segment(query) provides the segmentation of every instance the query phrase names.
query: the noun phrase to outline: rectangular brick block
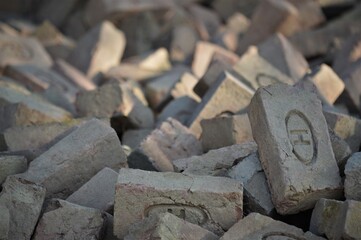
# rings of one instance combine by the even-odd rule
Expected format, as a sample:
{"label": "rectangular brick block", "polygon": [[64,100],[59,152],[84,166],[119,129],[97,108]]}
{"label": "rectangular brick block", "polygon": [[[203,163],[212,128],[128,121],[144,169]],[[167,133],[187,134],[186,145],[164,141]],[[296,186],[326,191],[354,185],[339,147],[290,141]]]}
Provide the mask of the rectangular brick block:
{"label": "rectangular brick block", "polygon": [[233,179],[240,181],[243,185],[244,189],[244,212],[256,212],[265,215],[271,216],[275,214],[275,209],[271,199],[271,194],[268,186],[266,177],[261,165],[259,158],[257,153],[253,153],[242,160],[228,171],[227,175]]}
{"label": "rectangular brick block", "polygon": [[253,141],[252,131],[251,127],[247,113],[238,114],[231,116],[227,116],[227,115],[209,119],[205,119],[201,121],[202,134],[200,139],[202,143],[203,149],[205,152],[212,149],[216,149],[236,144],[241,144],[246,142]]}
{"label": "rectangular brick block", "polygon": [[242,209],[243,191],[241,183],[231,179],[225,178],[205,176],[195,176],[185,175],[178,173],[160,173],[129,169],[121,169],[116,187],[116,192],[114,214],[114,232],[117,237],[123,238],[132,224],[154,214],[170,212],[183,219],[191,223],[196,224],[217,234],[222,234],[224,230],[228,229],[242,217]]}
{"label": "rectangular brick block", "polygon": [[321,235],[325,235],[329,239],[359,239],[361,235],[360,223],[361,219],[361,202],[358,201],[348,200],[344,202],[328,199],[320,199],[317,203],[312,213],[310,225],[310,231],[316,234]]}
{"label": "rectangular brick block", "polygon": [[257,145],[253,142],[249,142],[242,144],[237,144],[217,149],[212,150],[202,155],[198,156],[194,156],[187,158],[175,160],[173,163],[175,171],[184,173],[189,174],[218,176],[225,175],[228,169],[229,169],[239,161],[244,158],[257,151]]}
{"label": "rectangular brick block", "polygon": [[282,84],[277,84],[258,89],[250,104],[249,115],[254,138],[257,143],[261,162],[269,183],[273,201],[279,214],[291,214],[312,208],[319,198],[325,197],[332,198],[339,197],[342,191],[341,179],[331,145],[326,121],[322,113],[321,103],[313,93],[304,91],[300,89]]}
{"label": "rectangular brick block", "polygon": [[[2,186],[3,188],[0,197],[0,206],[6,207],[9,212],[9,223],[8,236],[7,240],[26,240],[31,239],[31,237],[38,221],[45,198],[46,189],[38,185],[15,176],[9,176]],[[6,218],[6,215],[1,215],[0,219]]]}
{"label": "rectangular brick block", "polygon": [[47,196],[67,197],[89,180],[99,171],[105,167],[117,169],[126,166],[126,156],[122,149],[118,138],[114,130],[99,120],[93,119],[84,124],[57,143],[37,158],[31,162],[27,171],[20,176],[26,179],[41,184],[47,188]]}
{"label": "rectangular brick block", "polygon": [[256,213],[252,213],[237,223],[227,232],[219,239],[222,240],[247,239],[248,240],[271,239],[290,239],[319,240],[324,240],[324,238],[315,235],[309,232],[304,233],[302,230],[294,226],[284,223],[280,221],[273,220],[272,218]]}
{"label": "rectangular brick block", "polygon": [[238,76],[232,73],[228,72],[224,72],[221,77],[217,80],[207,92],[203,98],[201,103],[197,107],[194,111],[188,123],[191,131],[198,137],[200,136],[202,132],[200,122],[201,120],[206,119],[213,118],[220,115],[224,113],[231,113],[235,114],[246,110],[253,95],[254,91],[249,87],[242,83]]}

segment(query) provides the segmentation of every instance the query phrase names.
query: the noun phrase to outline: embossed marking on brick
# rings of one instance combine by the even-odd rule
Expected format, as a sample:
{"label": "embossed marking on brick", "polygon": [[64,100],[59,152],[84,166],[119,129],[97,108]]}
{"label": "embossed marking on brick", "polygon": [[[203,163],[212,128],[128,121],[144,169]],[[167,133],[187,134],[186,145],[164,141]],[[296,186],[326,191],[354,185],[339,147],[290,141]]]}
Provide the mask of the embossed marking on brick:
{"label": "embossed marking on brick", "polygon": [[314,159],[316,159],[317,150],[315,146],[314,134],[312,132],[312,128],[310,123],[306,116],[298,111],[294,110],[289,112],[286,118],[286,125],[289,139],[293,148],[293,152],[298,159],[302,162],[307,165],[313,162]]}

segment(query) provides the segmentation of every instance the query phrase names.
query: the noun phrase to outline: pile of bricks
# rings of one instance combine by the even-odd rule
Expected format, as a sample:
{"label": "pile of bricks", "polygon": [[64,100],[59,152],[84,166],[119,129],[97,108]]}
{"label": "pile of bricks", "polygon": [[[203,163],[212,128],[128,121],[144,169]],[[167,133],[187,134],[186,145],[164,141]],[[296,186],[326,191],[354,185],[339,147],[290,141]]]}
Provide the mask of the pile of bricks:
{"label": "pile of bricks", "polygon": [[13,0],[0,3],[0,240],[94,239],[111,240],[145,240],[149,239],[176,240],[274,240],[361,239],[361,3],[355,0],[117,0]]}

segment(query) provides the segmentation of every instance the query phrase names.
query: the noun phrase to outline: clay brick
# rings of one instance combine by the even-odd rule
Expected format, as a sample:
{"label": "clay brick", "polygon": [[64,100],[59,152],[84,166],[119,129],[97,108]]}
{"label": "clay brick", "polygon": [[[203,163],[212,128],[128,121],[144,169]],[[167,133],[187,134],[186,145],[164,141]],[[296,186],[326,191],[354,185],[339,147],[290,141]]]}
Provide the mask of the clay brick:
{"label": "clay brick", "polygon": [[[3,146],[0,146],[1,150],[13,151],[32,150],[41,148],[45,145],[50,146],[54,145],[56,142],[76,128],[78,126],[84,123],[90,119],[82,118],[80,119],[75,119],[60,123],[59,122],[40,124],[28,126],[16,126],[8,128],[2,133],[0,135],[3,140]],[[100,119],[105,123],[110,126],[109,119]]]}
{"label": "clay brick", "polygon": [[345,195],[346,199],[361,201],[361,184],[360,186],[361,180],[361,153],[354,153],[347,161],[345,168],[345,183],[344,181]]}
{"label": "clay brick", "polygon": [[72,52],[68,58],[68,62],[86,74],[87,77],[93,77],[99,72],[103,72],[108,70],[112,67],[117,65],[122,57],[126,42],[124,34],[113,25],[112,23],[105,21],[94,27],[79,40],[76,47]]}
{"label": "clay brick", "polygon": [[246,84],[256,90],[260,87],[265,86],[276,83],[284,83],[292,85],[296,82],[290,77],[274,66],[263,57],[260,53],[257,47],[251,46],[247,50],[241,57],[239,61],[234,64],[233,69],[235,72],[244,78]]}
{"label": "clay brick", "polygon": [[195,76],[199,78],[203,77],[211,62],[214,55],[216,54],[221,56],[229,62],[231,63],[235,63],[239,58],[237,55],[221,47],[210,43],[201,41],[197,43],[194,55],[194,57],[192,65],[192,71],[195,75]]}
{"label": "clay brick", "polygon": [[0,34],[0,67],[4,67],[9,64],[32,64],[41,67],[50,67],[52,63],[52,60],[45,50],[37,40],[32,38],[18,37],[11,36],[3,34]]}
{"label": "clay brick", "polygon": [[173,98],[177,98],[185,96],[187,96],[193,99],[198,102],[202,101],[201,100],[200,98],[193,90],[196,85],[199,81],[195,76],[190,73],[186,72],[181,76],[181,77],[179,81],[174,86],[171,91],[171,95]]}
{"label": "clay brick", "polygon": [[233,74],[229,72],[225,72],[212,86],[207,92],[202,101],[194,111],[194,112],[188,123],[191,131],[199,138],[202,132],[200,122],[201,120],[206,119],[213,118],[220,115],[224,113],[231,113],[235,114],[246,110],[253,95],[254,91],[241,82],[238,77]]}
{"label": "clay brick", "polygon": [[52,199],[48,204],[38,224],[33,237],[34,240],[57,239],[100,239],[102,236],[103,225],[105,221],[105,217],[100,210],[84,207],[59,199]]}
{"label": "clay brick", "polygon": [[10,216],[9,211],[7,208],[7,207],[0,205],[0,216],[1,214],[0,223],[0,238],[1,240],[5,240],[9,239],[8,234],[9,234]]}
{"label": "clay brick", "polygon": [[67,58],[70,53],[75,47],[75,42],[69,38],[63,35],[53,24],[46,20],[42,24],[38,26],[32,34],[34,37],[38,39],[45,48],[52,58],[53,59],[59,59],[57,58],[63,59]]}
{"label": "clay brick", "polygon": [[184,73],[189,72],[188,68],[182,65],[175,67],[168,72],[159,77],[152,80],[146,85],[145,90],[146,95],[150,105],[153,108],[161,108],[169,99],[171,95],[171,92],[175,85],[179,82],[181,78]]}
{"label": "clay brick", "polygon": [[158,215],[152,215],[146,218],[140,222],[136,223],[129,228],[129,234],[123,240],[153,239],[157,239],[164,240],[171,238],[175,240],[183,240],[181,239],[194,240],[204,239],[211,240],[217,240],[220,238],[213,233],[196,225],[181,219],[170,213],[163,213]]}
{"label": "clay brick", "polygon": [[37,96],[31,94],[30,92],[23,88],[10,83],[8,83],[1,81],[0,84],[0,97],[1,101],[0,108],[0,114],[2,117],[0,120],[0,130],[2,131],[8,127],[17,126],[24,126],[36,124],[41,123],[56,122],[60,122],[68,120],[71,118],[71,114],[68,112],[48,102]]}
{"label": "clay brick", "polygon": [[31,162],[27,171],[19,176],[21,177],[40,184],[46,187],[47,191],[47,196],[52,196],[67,197],[93,177],[99,171],[105,167],[117,169],[126,166],[126,156],[122,149],[118,138],[114,130],[105,124],[98,120],[94,119],[87,122],[74,131],[57,143],[47,151]]}
{"label": "clay brick", "polygon": [[217,149],[223,147],[230,146],[236,144],[241,144],[249,141],[253,141],[252,131],[248,116],[246,113],[229,116],[222,116],[210,119],[205,119],[201,121],[202,133],[200,140],[202,144],[203,149],[205,152],[212,149]]}
{"label": "clay brick", "polygon": [[15,66],[10,65],[5,68],[5,75],[15,80],[25,86],[32,91],[40,94],[50,102],[63,108],[73,113],[74,115],[75,111],[73,104],[75,100],[75,96],[79,89],[74,85],[70,83],[60,75],[50,69],[46,69],[31,65],[27,65]]}
{"label": "clay brick", "polygon": [[143,0],[136,2],[130,0],[122,1],[118,1],[114,2],[106,0],[92,0],[87,3],[85,10],[85,21],[90,25],[94,25],[105,19],[109,17],[115,18],[123,15],[129,13],[157,10],[168,9],[174,5],[173,1],[163,0]]}
{"label": "clay brick", "polygon": [[242,185],[236,181],[226,178],[203,176],[189,176],[178,173],[160,173],[129,169],[121,169],[116,187],[116,191],[114,215],[114,231],[116,236],[120,238],[124,237],[127,231],[132,224],[154,214],[170,212],[185,220],[198,225],[217,234],[222,234],[224,230],[228,229],[242,217]]}
{"label": "clay brick", "polygon": [[327,122],[328,126],[333,130],[335,134],[348,143],[350,147],[353,152],[358,152],[360,148],[361,142],[361,120],[357,118],[347,115],[328,111],[324,111],[323,113]]}
{"label": "clay brick", "polygon": [[246,157],[253,153],[257,151],[257,146],[254,141],[242,144],[238,145],[238,144],[218,149],[212,150],[205,154],[198,156],[194,156],[187,158],[176,160],[173,163],[176,172],[181,172],[187,174],[203,175],[220,176],[224,176],[228,170],[234,165]]}
{"label": "clay brick", "polygon": [[104,168],[95,175],[86,183],[82,186],[76,191],[67,198],[66,201],[86,207],[98,209],[105,211],[110,210],[114,205],[114,191],[116,182],[118,177],[118,173],[113,170],[109,168]]}
{"label": "clay brick", "polygon": [[234,166],[229,170],[227,175],[231,178],[241,182],[244,187],[244,211],[251,212],[256,212],[265,215],[271,216],[275,214],[275,209],[271,199],[271,193],[270,193],[265,174],[263,170],[257,153],[253,153],[240,161],[237,165]]}
{"label": "clay brick", "polygon": [[152,131],[151,129],[140,129],[136,130],[128,130],[125,132],[124,133],[122,137],[122,145],[126,145],[130,147],[131,149],[135,149],[139,147],[141,143]]}
{"label": "clay brick", "polygon": [[27,169],[27,161],[25,157],[21,156],[0,156],[0,184],[2,184],[5,180],[7,176],[14,175],[16,174],[25,172]]}
{"label": "clay brick", "polygon": [[252,213],[237,223],[227,232],[219,239],[222,240],[245,239],[249,240],[268,239],[295,239],[316,240],[320,240],[325,239],[312,234],[313,233],[308,232],[304,233],[302,230],[294,226],[284,223],[280,221],[273,220],[272,218],[256,213]]}
{"label": "clay brick", "polygon": [[356,5],[351,11],[347,12],[340,17],[334,20],[329,22],[322,27],[301,32],[297,33],[290,37],[290,41],[306,58],[311,57],[323,55],[325,54],[333,48],[336,42],[347,39],[350,35],[356,32],[360,32],[361,23],[360,19],[361,7]]}
{"label": "clay brick", "polygon": [[82,90],[86,90],[88,91],[96,89],[96,85],[87,78],[84,74],[74,67],[65,61],[61,59],[57,59],[52,67],[53,70],[66,79],[72,84]]}
{"label": "clay brick", "polygon": [[159,125],[167,119],[172,118],[178,121],[182,124],[185,125],[188,121],[192,114],[194,109],[198,106],[198,102],[187,96],[183,96],[175,99],[170,102],[166,105],[162,111],[158,116],[157,121],[157,125]]}
{"label": "clay brick", "polygon": [[344,202],[327,199],[320,199],[317,203],[312,213],[311,221],[310,225],[310,229],[313,233],[321,235],[325,235],[329,239],[358,239],[361,235],[361,231],[359,227],[359,223],[361,219],[361,202],[350,200]]}
{"label": "clay brick", "polygon": [[78,94],[75,104],[80,116],[107,117],[116,116],[120,114],[128,118],[135,125],[141,128],[151,128],[154,124],[154,117],[152,111],[146,106],[135,95],[127,85],[116,82],[111,82],[101,86],[97,89],[92,91],[83,91]]}
{"label": "clay brick", "polygon": [[[323,197],[335,198],[341,194],[341,180],[330,142],[326,121],[322,113],[322,106],[315,94],[282,84],[277,84],[258,89],[250,104],[249,116],[252,128],[253,136],[258,145],[260,158],[264,170],[269,184],[273,202],[278,213],[283,214],[290,214],[299,212],[313,207],[317,200]],[[271,147],[270,142],[274,143]]]}
{"label": "clay brick", "polygon": [[344,169],[347,161],[350,156],[351,156],[352,152],[352,151],[350,147],[347,142],[338,136],[332,131],[334,130],[329,129],[330,140],[335,158],[340,171],[340,174],[343,175]]}
{"label": "clay brick", "polygon": [[[5,239],[11,240],[30,239],[36,226],[39,217],[41,212],[42,207],[45,197],[45,188],[15,176],[9,176],[6,180],[4,184],[2,185],[3,189],[0,195],[0,206],[3,206],[7,208],[9,212],[10,219],[9,223],[8,236],[9,237]],[[3,219],[3,216],[0,217]]]}
{"label": "clay brick", "polygon": [[61,3],[55,0],[51,0],[45,2],[41,4],[37,12],[37,19],[44,20],[48,20],[58,27],[62,26],[64,23],[66,19],[79,2],[79,0],[68,0]]}
{"label": "clay brick", "polygon": [[228,63],[230,62],[226,59],[222,58],[223,57],[219,58],[216,54],[212,59],[207,70],[206,71],[203,76],[197,83],[194,87],[194,91],[198,96],[203,97],[206,93],[222,74],[225,71],[231,71],[232,69],[233,63]]}
{"label": "clay brick", "polygon": [[344,83],[336,73],[330,67],[325,64],[322,64],[316,71],[312,73],[311,79],[312,83],[316,86],[321,98],[325,100],[328,104],[332,105],[342,93],[345,87]]}
{"label": "clay brick", "polygon": [[[291,78],[296,82],[300,79],[307,73],[309,68],[308,64],[306,60],[303,56],[283,35],[278,33],[274,35],[268,39],[264,42],[257,46],[259,54],[262,57],[283,73]],[[280,56],[276,58],[274,56]]]}
{"label": "clay brick", "polygon": [[261,1],[252,16],[250,26],[244,37],[240,41],[238,49],[238,53],[243,53],[249,46],[258,44],[266,39],[273,34],[278,32],[286,36],[290,36],[295,33],[315,26],[323,22],[325,18],[319,6],[315,1],[309,0],[305,1],[283,0],[267,0],[265,1]]}
{"label": "clay brick", "polygon": [[151,134],[147,136],[145,140],[141,144],[141,148],[142,152],[146,155],[153,166],[159,171],[174,171],[172,163],[174,160],[189,157],[194,155],[198,155],[202,153],[202,148],[200,143],[190,131],[176,120],[169,118],[161,124],[159,128],[154,130]]}

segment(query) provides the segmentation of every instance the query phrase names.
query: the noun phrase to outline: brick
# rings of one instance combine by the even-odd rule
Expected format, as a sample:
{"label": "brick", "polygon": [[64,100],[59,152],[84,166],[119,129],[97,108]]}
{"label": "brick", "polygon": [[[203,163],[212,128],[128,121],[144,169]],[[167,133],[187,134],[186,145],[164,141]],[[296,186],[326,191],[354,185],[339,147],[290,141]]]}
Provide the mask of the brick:
{"label": "brick", "polygon": [[[321,103],[315,94],[294,87],[281,84],[277,84],[258,89],[250,104],[249,115],[254,139],[257,143],[261,162],[269,184],[273,202],[278,213],[283,214],[293,214],[313,207],[317,200],[323,197],[336,198],[342,193],[341,180],[330,142],[326,121],[322,113]],[[275,143],[271,148],[269,142]]]}
{"label": "brick", "polygon": [[345,183],[344,181],[345,195],[346,199],[361,201],[361,190],[360,186],[361,178],[361,153],[354,153],[347,161],[346,165],[345,166]]}
{"label": "brick", "polygon": [[256,90],[260,87],[265,86],[276,83],[284,83],[292,85],[296,82],[290,77],[277,68],[277,66],[273,66],[267,59],[261,56],[260,52],[257,47],[251,45],[247,50],[241,57],[239,61],[234,64],[233,69],[234,71],[245,79],[245,83],[251,87]]}
{"label": "brick", "polygon": [[171,95],[173,98],[177,98],[185,96],[187,96],[193,99],[198,102],[202,101],[201,100],[200,98],[193,90],[196,85],[199,81],[194,75],[188,72],[185,72],[181,77],[179,81],[174,86],[171,91]]}
{"label": "brick", "polygon": [[361,57],[360,53],[361,33],[356,33],[347,38],[341,46],[341,48],[337,51],[335,55],[334,60],[332,67],[333,67],[334,71],[341,75],[344,73],[355,64]]}
{"label": "brick", "polygon": [[178,121],[182,124],[185,125],[188,121],[192,114],[194,109],[198,106],[198,102],[187,96],[183,96],[175,99],[170,102],[166,105],[162,111],[158,116],[157,121],[158,125],[159,125],[167,119],[172,118]]}
{"label": "brick", "polygon": [[55,25],[59,27],[63,25],[66,19],[79,2],[79,0],[69,0],[65,1],[61,4],[59,4],[59,2],[55,0],[51,0],[43,3],[39,8],[37,12],[37,19],[42,20],[48,20],[54,24]]}
{"label": "brick", "polygon": [[177,216],[185,220],[198,225],[217,234],[222,234],[224,230],[228,229],[242,217],[242,185],[232,179],[204,176],[189,176],[178,173],[164,173],[148,172],[140,170],[122,169],[119,174],[116,190],[114,217],[114,227],[115,235],[120,238],[124,237],[131,224],[141,220],[145,217],[159,213],[171,212]]}
{"label": "brick", "polygon": [[262,1],[258,0],[246,0],[242,1],[232,0],[216,0],[212,2],[212,6],[222,17],[226,19],[234,13],[239,12],[246,15],[247,17],[251,17],[258,4]]}
{"label": "brick", "polygon": [[[305,75],[308,71],[309,66],[306,60],[300,52],[281,34],[275,34],[264,42],[258,45],[259,54],[276,68],[280,70],[283,73],[291,78],[295,81],[297,81]],[[281,56],[278,58],[274,58],[274,56]]]}
{"label": "brick", "polygon": [[201,103],[196,108],[188,123],[190,130],[198,137],[202,134],[200,122],[201,120],[206,119],[213,118],[222,114],[223,113],[231,113],[235,114],[239,112],[243,111],[247,108],[252,97],[254,93],[252,89],[251,89],[241,82],[238,77],[233,74],[229,72],[225,72],[212,86],[207,92],[203,98]]}
{"label": "brick", "polygon": [[212,149],[217,149],[223,147],[230,146],[236,144],[241,144],[249,141],[253,141],[252,131],[248,116],[246,113],[229,116],[220,116],[215,118],[202,120],[201,123],[202,130],[201,141],[203,149],[205,152]]}
{"label": "brick", "polygon": [[192,25],[188,24],[179,24],[174,27],[172,31],[172,39],[170,47],[170,57],[172,61],[177,62],[186,63],[190,62],[196,47],[197,42],[199,41],[199,37],[197,32],[196,30]]}
{"label": "brick", "polygon": [[86,74],[87,77],[93,77],[99,72],[105,72],[110,68],[117,65],[122,57],[126,42],[124,34],[111,23],[106,21],[99,24],[90,30],[78,41],[77,45],[68,58],[68,62]]}
{"label": "brick", "polygon": [[86,183],[82,186],[76,191],[67,198],[66,201],[83,206],[91,208],[99,209],[103,211],[110,210],[114,205],[114,191],[116,182],[118,177],[118,173],[113,170],[109,168],[104,168],[95,175]]}
{"label": "brick", "polygon": [[201,79],[200,79],[194,87],[194,91],[198,96],[203,97],[206,93],[222,74],[225,71],[231,71],[232,69],[233,63],[231,63],[226,59],[223,58],[216,55],[214,55],[210,63],[208,68]]}
{"label": "brick", "polygon": [[138,65],[130,63],[120,63],[120,64],[116,66],[109,69],[105,74],[107,78],[117,78],[132,79],[132,80],[141,82],[151,78],[154,77],[159,77],[160,74],[161,76],[163,72],[161,72],[150,70],[140,68]]}
{"label": "brick", "polygon": [[120,114],[128,118],[132,123],[141,128],[149,128],[153,127],[154,121],[154,117],[152,111],[139,100],[127,85],[116,82],[111,82],[101,86],[97,89],[92,91],[83,91],[78,94],[75,104],[80,116],[107,117],[115,116]]}
{"label": "brick", "polygon": [[217,45],[206,42],[201,41],[197,43],[194,55],[194,57],[192,65],[192,71],[195,75],[195,76],[199,78],[203,77],[212,60],[213,56],[216,54],[221,56],[229,62],[231,63],[235,63],[239,58],[237,55]]}
{"label": "brick", "polygon": [[224,176],[231,167],[236,164],[241,160],[253,153],[257,151],[257,146],[254,142],[250,142],[239,145],[238,144],[218,149],[212,150],[205,154],[198,156],[192,156],[188,158],[180,159],[173,162],[174,167],[176,172],[181,172],[187,174],[203,175],[220,176]]}
{"label": "brick", "polygon": [[19,176],[32,181],[41,184],[47,188],[47,196],[55,197],[67,197],[93,177],[99,171],[105,167],[109,167],[115,169],[126,166],[126,156],[122,149],[119,141],[117,135],[114,130],[105,124],[98,120],[94,119],[84,124],[57,143],[47,151],[31,162],[27,171]]}
{"label": "brick", "polygon": [[31,65],[11,66],[12,65],[5,67],[5,75],[13,79],[22,84],[32,91],[40,94],[50,102],[63,108],[75,114],[75,110],[73,104],[75,100],[75,96],[78,91],[77,87],[70,83],[60,75],[50,69],[46,69]]}
{"label": "brick", "polygon": [[52,60],[45,50],[37,40],[32,38],[18,37],[11,36],[3,34],[0,34],[0,67],[4,67],[9,64],[32,64],[41,67],[50,67],[52,63]]}
{"label": "brick", "polygon": [[167,49],[162,47],[162,48],[157,49],[146,54],[145,54],[127,59],[127,63],[137,64],[136,65],[140,68],[146,70],[157,72],[161,72],[170,70],[171,68],[171,64],[169,60],[169,54],[167,50]]}
{"label": "brick", "polygon": [[123,14],[138,12],[149,11],[153,11],[157,10],[168,9],[174,5],[173,1],[161,0],[151,0],[153,1],[146,0],[142,0],[135,3],[131,0],[129,0],[118,2],[114,2],[106,0],[102,0],[100,1],[96,0],[92,0],[87,3],[85,10],[85,21],[90,25],[94,25],[107,18],[112,16],[114,18],[123,16]]}
{"label": "brick", "polygon": [[361,212],[361,202],[350,200],[344,202],[327,199],[320,199],[317,203],[312,213],[311,221],[310,225],[310,229],[313,233],[321,235],[325,235],[329,239],[357,239],[361,236],[361,232],[358,224],[360,220]]}
{"label": "brick", "polygon": [[[36,149],[42,148],[45,145],[50,146],[56,143],[56,142],[76,128],[76,127],[89,120],[89,119],[81,118],[83,119],[75,119],[60,123],[59,122],[40,124],[28,126],[17,126],[8,128],[2,133],[0,135],[3,140],[3,145],[0,149],[4,150],[13,151],[18,151]],[[109,119],[102,119],[102,121],[110,126]]]}
{"label": "brick", "polygon": [[0,205],[0,215],[2,216],[0,219],[0,239],[3,240],[7,240],[8,238],[10,221],[10,217],[9,210],[4,206]]}
{"label": "brick", "polygon": [[[8,236],[9,237],[5,239],[11,240],[30,239],[35,228],[39,217],[41,212],[42,206],[45,198],[45,194],[46,190],[42,187],[31,182],[19,178],[15,176],[9,176],[6,180],[2,185],[3,189],[0,196],[0,206],[4,206],[8,209],[10,218],[9,225]],[[1,219],[4,217],[2,215]]]}
{"label": "brick", "polygon": [[345,86],[346,99],[350,101],[349,102],[350,108],[355,108],[358,112],[361,106],[361,102],[359,98],[359,95],[361,91],[361,84],[359,83],[360,79],[361,67],[361,57],[358,61],[353,64],[350,64],[350,67],[345,70],[340,77],[344,80]]}
{"label": "brick", "polygon": [[152,80],[146,85],[145,90],[146,95],[150,105],[153,108],[161,108],[169,99],[171,95],[171,92],[174,86],[179,82],[181,78],[184,73],[189,72],[188,68],[182,65],[174,68],[162,75]]}
{"label": "brick", "polygon": [[280,221],[273,220],[272,218],[256,213],[252,213],[237,223],[227,232],[219,240],[245,239],[249,240],[268,239],[294,239],[317,240],[321,240],[325,238],[318,237],[309,232],[304,233],[302,230],[294,226],[284,223]]}
{"label": "brick", "polygon": [[16,37],[17,35],[18,37],[18,31],[14,28],[12,27],[8,24],[1,22],[0,25],[0,33]]}
{"label": "brick", "polygon": [[63,59],[67,58],[70,53],[75,47],[75,42],[69,38],[63,35],[53,24],[46,20],[40,25],[36,28],[32,35],[39,40],[53,59],[59,58]]}
{"label": "brick", "polygon": [[347,115],[328,111],[324,111],[323,113],[327,122],[328,126],[333,130],[335,134],[348,143],[353,153],[354,152],[358,152],[360,148],[361,142],[361,133],[360,135],[361,127],[361,120],[357,118]]}
{"label": "brick", "polygon": [[[244,15],[242,13],[236,12],[237,13],[227,15],[227,19],[226,26],[229,30],[239,34],[244,34],[248,29],[250,24],[250,20]],[[220,2],[222,1],[218,0],[216,1],[222,3]],[[235,0],[231,0],[229,1],[233,1]]]}
{"label": "brick", "polygon": [[159,171],[174,171],[173,167],[172,162],[177,159],[189,157],[194,155],[198,155],[202,153],[202,148],[200,143],[190,131],[176,120],[169,118],[161,124],[159,128],[154,130],[151,134],[147,136],[141,144],[141,148],[142,152],[146,155],[153,166]]}
{"label": "brick", "polygon": [[200,5],[196,4],[193,4],[189,5],[187,10],[189,11],[193,18],[194,24],[200,36],[203,41],[209,41],[211,37],[215,35],[221,24],[221,21],[218,15],[212,9],[204,7]]}
{"label": "brick", "polygon": [[316,86],[321,98],[325,100],[328,104],[332,105],[342,93],[345,87],[344,83],[340,78],[328,65],[324,64],[322,64],[316,71],[312,73],[312,77],[310,78],[313,84]]}
{"label": "brick", "polygon": [[229,170],[227,175],[231,178],[241,182],[244,187],[244,203],[245,208],[244,211],[251,212],[256,212],[264,215],[271,216],[275,215],[275,209],[271,199],[271,194],[268,186],[266,177],[261,165],[258,154],[254,153],[241,160],[238,164],[234,166]]}
{"label": "brick", "polygon": [[24,172],[27,170],[27,161],[25,157],[21,156],[0,156],[0,184],[4,182],[7,176],[13,175]]}
{"label": "brick", "polygon": [[329,8],[341,6],[348,6],[353,5],[357,2],[354,0],[317,0],[321,7],[325,8]]}
{"label": "brick", "polygon": [[309,0],[305,1],[283,0],[279,1],[271,0],[261,1],[252,15],[250,27],[239,43],[238,53],[243,53],[249,46],[258,44],[265,40],[270,36],[278,32],[286,36],[290,36],[297,32],[303,31],[322,23],[325,19],[320,7],[315,1]]}
{"label": "brick", "polygon": [[38,224],[33,237],[34,240],[49,239],[100,239],[102,235],[102,231],[105,217],[100,210],[79,206],[60,199],[51,199],[46,208]]}
{"label": "brick", "polygon": [[81,72],[77,69],[65,61],[61,59],[57,59],[52,67],[53,70],[78,88],[82,90],[86,90],[88,91],[96,89],[96,85]]}
{"label": "brick", "polygon": [[0,105],[0,115],[3,116],[0,120],[0,130],[2,131],[8,127],[17,126],[24,126],[42,123],[55,122],[60,122],[68,120],[71,118],[71,114],[68,112],[48,102],[37,96],[33,95],[25,89],[20,87],[16,87],[12,84],[3,82],[0,82],[0,98],[2,103]]}
{"label": "brick", "polygon": [[340,17],[332,21],[330,21],[322,27],[301,32],[297,33],[290,37],[290,41],[306,58],[310,57],[323,55],[330,51],[333,47],[335,42],[346,39],[352,34],[360,31],[361,22],[360,19],[361,6],[354,6],[356,7],[347,12]]}
{"label": "brick", "polygon": [[130,147],[131,149],[135,149],[139,147],[141,143],[152,131],[151,129],[140,129],[136,130],[127,130],[122,136],[122,145],[126,145]]}
{"label": "brick", "polygon": [[87,32],[88,28],[84,20],[84,10],[82,9],[77,9],[79,10],[75,11],[69,15],[65,23],[64,24],[64,33],[68,36],[76,40],[78,40]]}
{"label": "brick", "polygon": [[158,239],[163,240],[171,238],[175,240],[179,240],[183,239],[194,240],[204,239],[215,240],[219,239],[219,237],[213,233],[196,225],[181,219],[174,215],[170,213],[164,213],[157,215],[152,215],[146,218],[140,222],[136,223],[130,227],[129,234],[123,239],[127,240],[148,239]]}
{"label": "brick", "polygon": [[352,152],[351,148],[350,147],[345,140],[344,140],[338,136],[330,129],[329,130],[330,139],[334,155],[341,174],[342,175],[343,175],[344,169],[347,161],[350,156],[351,156]]}

